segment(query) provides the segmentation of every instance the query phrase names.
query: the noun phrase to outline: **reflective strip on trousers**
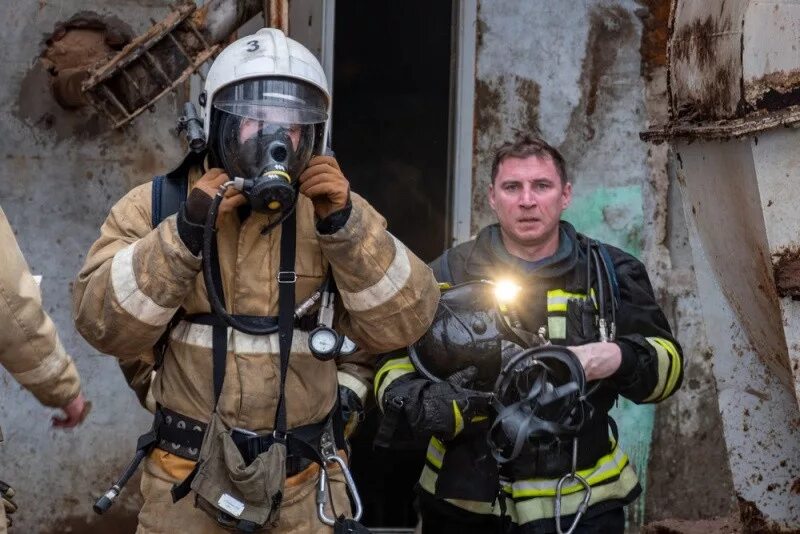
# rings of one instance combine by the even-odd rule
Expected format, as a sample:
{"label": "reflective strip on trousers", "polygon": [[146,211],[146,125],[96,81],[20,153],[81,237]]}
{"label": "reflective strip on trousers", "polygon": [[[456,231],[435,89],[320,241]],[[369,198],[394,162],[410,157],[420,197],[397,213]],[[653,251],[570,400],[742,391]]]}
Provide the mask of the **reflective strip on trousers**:
{"label": "reflective strip on trousers", "polygon": [[[590,506],[609,500],[627,500],[628,496],[638,487],[638,478],[631,465],[626,465],[620,474],[618,479],[608,483],[597,486],[592,486],[592,493],[588,505]],[[555,518],[555,497],[534,497],[529,499],[521,500],[514,502],[518,524],[523,524],[543,519]],[[562,517],[575,514],[585,495],[582,490],[571,494],[562,496],[561,507]]]}
{"label": "reflective strip on trousers", "polygon": [[369,391],[369,387],[356,377],[344,371],[337,371],[337,377],[339,385],[346,387],[355,393],[361,401],[363,406],[366,402]]}

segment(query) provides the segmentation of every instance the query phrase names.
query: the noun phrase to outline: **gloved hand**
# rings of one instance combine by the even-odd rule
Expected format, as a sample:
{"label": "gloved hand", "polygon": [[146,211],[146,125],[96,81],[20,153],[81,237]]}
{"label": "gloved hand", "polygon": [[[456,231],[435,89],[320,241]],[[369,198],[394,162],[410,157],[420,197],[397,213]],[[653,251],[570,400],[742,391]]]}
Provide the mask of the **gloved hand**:
{"label": "gloved hand", "polygon": [[308,197],[313,202],[316,214],[319,219],[324,219],[329,215],[345,208],[348,204],[350,188],[348,181],[341,171],[335,158],[331,156],[316,156],[310,160],[309,164],[299,178],[300,188],[300,193]]}
{"label": "gloved hand", "polygon": [[452,375],[446,381],[434,382],[423,379],[411,380],[400,384],[386,393],[386,400],[402,407],[403,412],[412,431],[417,434],[433,435],[442,440],[452,439],[463,432],[468,432],[487,427],[483,422],[487,420],[490,410],[491,394],[465,387],[477,374],[477,370],[473,365]]}
{"label": "gloved hand", "polygon": [[[212,168],[205,173],[194,185],[187,199],[182,205],[177,216],[177,228],[180,238],[193,254],[198,255],[202,249],[203,229],[208,211],[220,186],[229,180],[228,176],[222,168]],[[222,216],[233,211],[247,201],[241,192],[232,188],[228,188],[219,208],[216,224]]]}
{"label": "gloved hand", "polygon": [[14,489],[4,482],[0,481],[0,495],[7,519],[7,526],[11,527],[12,521],[10,514],[14,513],[18,508],[16,504],[13,500],[15,493]]}
{"label": "gloved hand", "polygon": [[344,422],[344,431],[345,437],[350,437],[361,420],[362,420],[364,411],[362,403],[358,395],[352,389],[339,384],[338,388],[340,408],[343,422]]}
{"label": "gloved hand", "polygon": [[[194,185],[186,201],[186,214],[189,221],[196,224],[204,224],[208,210],[211,205],[213,198],[217,193],[220,186],[231,180],[222,168],[212,168],[207,171]],[[228,188],[219,208],[218,219],[224,214],[232,212],[247,201],[242,192],[232,188]]]}

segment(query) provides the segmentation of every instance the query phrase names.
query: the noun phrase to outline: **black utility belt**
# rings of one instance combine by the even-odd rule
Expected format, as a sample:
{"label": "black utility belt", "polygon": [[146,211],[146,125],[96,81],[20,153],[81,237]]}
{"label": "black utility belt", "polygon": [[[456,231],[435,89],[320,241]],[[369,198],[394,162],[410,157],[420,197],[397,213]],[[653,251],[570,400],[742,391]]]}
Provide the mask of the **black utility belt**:
{"label": "black utility belt", "polygon": [[[157,448],[188,460],[197,461],[207,425],[204,423],[185,416],[162,406],[162,422],[157,431]],[[268,449],[274,441],[273,433],[259,434],[241,429],[233,429],[231,433],[232,439],[239,449],[246,464],[250,464],[260,454]],[[330,417],[323,421],[290,429],[288,433],[308,444],[319,454],[320,441],[329,424]],[[286,462],[286,476],[290,477],[300,473],[309,467],[313,460],[298,454],[293,454],[290,449]]]}

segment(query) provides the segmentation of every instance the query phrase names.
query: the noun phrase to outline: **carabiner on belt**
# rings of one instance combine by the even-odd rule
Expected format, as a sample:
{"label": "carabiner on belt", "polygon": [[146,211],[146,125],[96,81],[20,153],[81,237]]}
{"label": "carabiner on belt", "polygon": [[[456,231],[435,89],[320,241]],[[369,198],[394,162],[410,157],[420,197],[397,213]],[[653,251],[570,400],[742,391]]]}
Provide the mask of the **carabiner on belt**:
{"label": "carabiner on belt", "polygon": [[[320,521],[326,525],[330,526],[334,526],[336,522],[336,518],[329,518],[325,512],[325,504],[329,499],[329,489],[327,468],[327,464],[335,462],[339,465],[345,478],[346,487],[353,501],[355,508],[353,518],[357,523],[363,515],[363,506],[358,492],[350,471],[345,461],[335,451],[332,441],[326,433],[322,436],[322,454],[324,462],[320,469],[320,476],[316,495],[317,511]],[[331,496],[331,505],[333,505]]]}
{"label": "carabiner on belt", "polygon": [[[573,440],[572,468],[571,472],[561,477],[557,483],[555,500],[555,517],[557,534],[572,534],[576,528],[580,520],[588,508],[589,502],[591,498],[592,489],[588,482],[581,475],[577,474],[577,462],[578,440],[576,436]],[[563,531],[561,527],[561,505],[563,485],[569,481],[575,481],[579,483],[583,486],[585,493],[583,498],[575,514],[575,518],[567,531]]]}

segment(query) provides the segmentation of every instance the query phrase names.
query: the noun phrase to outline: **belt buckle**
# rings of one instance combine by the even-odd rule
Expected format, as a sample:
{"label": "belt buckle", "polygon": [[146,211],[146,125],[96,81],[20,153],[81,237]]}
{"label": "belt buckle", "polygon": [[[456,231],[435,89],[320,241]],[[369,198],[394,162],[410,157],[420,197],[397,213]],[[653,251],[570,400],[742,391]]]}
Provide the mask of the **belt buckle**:
{"label": "belt buckle", "polygon": [[295,283],[298,277],[295,271],[279,271],[276,276],[277,280],[279,284],[288,283]]}

